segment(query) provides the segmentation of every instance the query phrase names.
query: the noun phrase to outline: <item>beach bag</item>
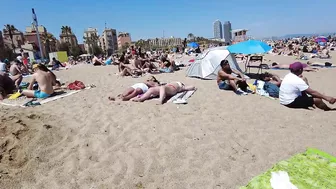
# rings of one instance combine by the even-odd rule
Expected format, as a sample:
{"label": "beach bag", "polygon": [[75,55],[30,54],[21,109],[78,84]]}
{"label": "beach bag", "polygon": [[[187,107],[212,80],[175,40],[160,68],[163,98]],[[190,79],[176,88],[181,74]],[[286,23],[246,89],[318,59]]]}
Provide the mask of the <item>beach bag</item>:
{"label": "beach bag", "polygon": [[73,82],[68,85],[67,88],[71,90],[80,90],[85,88],[85,86],[83,82],[79,81],[77,81],[77,80]]}
{"label": "beach bag", "polygon": [[264,87],[263,87],[265,91],[269,94],[269,96],[277,98],[279,98],[279,88],[278,86],[274,84],[269,82],[265,82]]}

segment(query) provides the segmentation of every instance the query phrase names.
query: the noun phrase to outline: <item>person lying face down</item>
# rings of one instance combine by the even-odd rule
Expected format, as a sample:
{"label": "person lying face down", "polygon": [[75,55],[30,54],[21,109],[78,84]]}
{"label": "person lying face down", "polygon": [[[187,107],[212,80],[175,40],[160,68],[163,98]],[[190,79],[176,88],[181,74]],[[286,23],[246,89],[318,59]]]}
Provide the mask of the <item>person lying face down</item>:
{"label": "person lying face down", "polygon": [[[154,76],[150,76],[145,82],[141,83],[137,83],[126,89],[122,94],[121,94],[117,96],[123,101],[127,101],[132,99],[133,98],[137,97],[137,96],[145,93],[152,87],[158,86],[160,83]],[[114,101],[115,99],[116,98],[109,96],[111,97],[108,97],[109,100]]]}
{"label": "person lying face down", "polygon": [[[273,63],[269,66],[269,68],[274,69],[290,69],[290,65],[288,64],[279,64],[275,62]],[[318,71],[318,68],[311,67],[308,63],[310,62],[308,60],[307,64],[299,62],[300,63],[302,64],[303,70],[304,71],[309,72],[313,71],[312,72]]]}
{"label": "person lying face down", "polygon": [[[322,100],[328,101],[330,104],[334,104],[336,102],[336,98],[324,95],[310,88],[308,84],[302,78],[303,67],[300,62],[296,62],[292,64],[291,63],[290,67],[290,72],[284,78],[281,84],[280,89],[279,95],[280,103],[281,104],[290,108],[302,108],[307,109],[310,107],[316,107],[326,111],[335,110],[327,106]],[[306,95],[309,94],[310,96]]]}
{"label": "person lying face down", "polygon": [[158,104],[162,104],[169,98],[181,92],[194,90],[197,89],[193,86],[186,86],[181,82],[173,82],[160,86],[156,86],[151,88],[145,93],[139,97],[136,97],[132,99],[133,101],[138,102],[142,102],[154,97],[159,97],[159,99]]}

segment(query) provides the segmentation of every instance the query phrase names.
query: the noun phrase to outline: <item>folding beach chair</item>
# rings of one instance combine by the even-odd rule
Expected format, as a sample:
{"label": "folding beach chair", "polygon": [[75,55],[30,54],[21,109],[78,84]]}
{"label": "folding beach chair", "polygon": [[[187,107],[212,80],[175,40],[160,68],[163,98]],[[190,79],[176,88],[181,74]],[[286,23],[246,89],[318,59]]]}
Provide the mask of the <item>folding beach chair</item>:
{"label": "folding beach chair", "polygon": [[258,68],[258,70],[257,74],[262,73],[263,65],[264,67],[263,60],[263,56],[250,56],[250,57],[246,63],[245,66],[245,73],[250,73],[250,68]]}

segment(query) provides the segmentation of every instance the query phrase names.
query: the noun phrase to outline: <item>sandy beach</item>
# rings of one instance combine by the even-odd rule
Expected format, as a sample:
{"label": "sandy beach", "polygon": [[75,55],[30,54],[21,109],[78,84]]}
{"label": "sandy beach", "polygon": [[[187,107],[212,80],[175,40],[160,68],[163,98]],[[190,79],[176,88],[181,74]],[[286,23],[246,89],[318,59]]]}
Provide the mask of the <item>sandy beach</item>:
{"label": "sandy beach", "polygon": [[[129,86],[146,78],[117,77],[117,66],[94,67],[90,65],[80,65],[68,70],[54,72],[62,82],[82,81],[86,84],[95,84],[96,88],[85,90],[71,96],[32,108],[19,108],[0,105],[0,188],[66,188],[101,189],[105,188],[126,189],[180,189],[184,188],[203,189],[221,189],[236,188],[247,184],[249,180],[270,168],[276,163],[304,150],[308,147],[315,147],[336,156],[336,125],[335,112],[326,112],[319,110],[293,110],[280,105],[279,101],[256,95],[238,96],[231,92],[218,90],[216,82],[185,77],[185,69],[171,74],[154,75],[162,82],[179,81],[196,86],[198,89],[188,101],[188,105],[178,105],[171,103],[159,105],[153,100],[142,103],[111,101],[107,100],[109,95],[116,96]],[[309,80],[312,88],[331,96],[336,96],[335,83],[336,69],[322,69],[315,73],[303,73]],[[267,55],[265,59],[289,64],[295,61],[293,57]],[[271,71],[283,77],[289,71],[283,70]],[[333,58],[330,62],[336,63],[336,53],[332,53]]]}

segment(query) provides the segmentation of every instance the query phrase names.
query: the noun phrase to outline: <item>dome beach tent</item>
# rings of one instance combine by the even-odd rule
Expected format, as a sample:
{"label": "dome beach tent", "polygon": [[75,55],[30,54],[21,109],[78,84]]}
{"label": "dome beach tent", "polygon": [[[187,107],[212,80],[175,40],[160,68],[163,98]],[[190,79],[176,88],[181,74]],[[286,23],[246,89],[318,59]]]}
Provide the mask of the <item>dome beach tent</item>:
{"label": "dome beach tent", "polygon": [[[217,74],[220,69],[221,69],[220,64],[221,61],[225,59],[229,61],[230,67],[239,71],[242,72],[242,71],[237,63],[235,58],[227,49],[227,47],[223,46],[219,47],[211,48],[205,51],[196,58],[194,63],[191,64],[187,70],[187,74],[186,72],[187,77],[194,77],[204,79],[214,80],[217,78]],[[247,76],[244,77],[248,78]]]}

